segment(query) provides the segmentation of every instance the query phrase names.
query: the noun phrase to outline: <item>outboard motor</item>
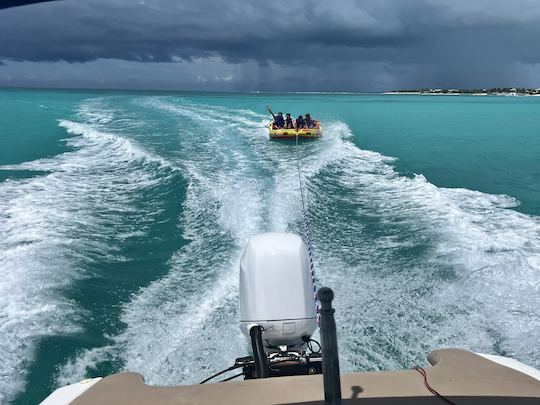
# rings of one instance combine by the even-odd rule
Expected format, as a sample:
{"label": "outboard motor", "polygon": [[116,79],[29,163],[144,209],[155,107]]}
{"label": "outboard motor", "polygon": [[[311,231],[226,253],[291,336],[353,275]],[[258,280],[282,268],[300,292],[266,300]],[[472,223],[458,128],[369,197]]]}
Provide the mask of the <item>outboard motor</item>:
{"label": "outboard motor", "polygon": [[240,263],[240,320],[243,333],[248,337],[250,328],[258,324],[264,331],[262,337],[266,351],[278,350],[278,346],[286,346],[291,349],[305,347],[306,337],[310,337],[317,328],[317,319],[316,308],[313,294],[314,288],[309,266],[309,259],[305,244],[298,235],[287,233],[266,233],[254,237],[248,242]]}
{"label": "outboard motor", "polygon": [[[254,360],[253,374],[255,378],[278,375],[312,374],[320,373],[320,358],[319,349],[309,354],[305,352],[307,345],[312,349],[311,338],[317,327],[317,311],[314,296],[314,286],[310,271],[309,258],[306,246],[299,236],[291,233],[266,233],[255,236],[249,240],[240,262],[240,322],[242,330],[253,346]],[[270,372],[264,370],[264,365],[281,362],[280,367],[272,367]],[[245,378],[251,378],[249,366],[245,373]],[[289,367],[285,364],[287,359],[291,360]],[[276,372],[283,371],[287,367],[286,374]]]}

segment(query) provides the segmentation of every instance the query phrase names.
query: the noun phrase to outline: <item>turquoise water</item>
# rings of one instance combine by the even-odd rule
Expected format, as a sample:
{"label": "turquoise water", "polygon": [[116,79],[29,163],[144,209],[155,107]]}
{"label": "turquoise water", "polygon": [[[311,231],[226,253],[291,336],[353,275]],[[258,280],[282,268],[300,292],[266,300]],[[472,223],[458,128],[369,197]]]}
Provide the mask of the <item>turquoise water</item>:
{"label": "turquoise water", "polygon": [[[395,369],[423,364],[426,353],[438,347],[458,347],[510,356],[540,368],[540,157],[540,98],[448,97],[374,95],[226,94],[1,90],[0,103],[0,403],[37,403],[56,387],[88,377],[127,369],[142,373],[151,385],[195,383],[249,351],[238,327],[237,274],[239,255],[248,237],[267,230],[303,232],[295,163],[300,158],[307,192],[318,283],[335,289],[342,369],[347,370]],[[321,140],[299,144],[268,141],[264,105],[295,114],[309,111],[324,122],[325,136]]]}

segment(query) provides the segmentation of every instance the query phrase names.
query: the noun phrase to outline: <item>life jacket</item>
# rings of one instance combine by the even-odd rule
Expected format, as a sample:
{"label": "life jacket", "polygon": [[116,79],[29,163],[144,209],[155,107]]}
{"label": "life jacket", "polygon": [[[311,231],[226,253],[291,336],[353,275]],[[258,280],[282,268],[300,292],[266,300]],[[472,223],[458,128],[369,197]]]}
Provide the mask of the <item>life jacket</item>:
{"label": "life jacket", "polygon": [[286,126],[288,126],[292,127],[293,125],[293,123],[292,118],[288,117],[290,118],[286,118],[285,121]]}
{"label": "life jacket", "polygon": [[279,115],[275,117],[275,124],[279,127],[283,127],[284,125],[284,120],[283,116],[279,116]]}
{"label": "life jacket", "polygon": [[302,118],[297,118],[296,121],[296,128],[302,128],[304,124],[304,120],[303,118],[301,119]]}

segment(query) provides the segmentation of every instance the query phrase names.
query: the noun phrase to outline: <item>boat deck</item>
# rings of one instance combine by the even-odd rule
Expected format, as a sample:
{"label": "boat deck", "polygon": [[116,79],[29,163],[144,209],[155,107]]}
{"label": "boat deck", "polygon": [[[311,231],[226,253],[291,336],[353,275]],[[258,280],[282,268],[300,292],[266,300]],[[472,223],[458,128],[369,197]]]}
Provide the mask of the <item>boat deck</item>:
{"label": "boat deck", "polygon": [[[324,403],[322,375],[273,378],[192,386],[160,387],[145,385],[141,375],[134,373],[121,373],[104,378],[74,401],[72,405],[118,404],[134,405],[141,404],[196,404],[200,405],[219,404],[293,404],[312,405]],[[530,376],[486,359],[473,353],[458,349],[445,349],[432,352],[427,358],[432,366],[425,368],[429,385],[453,402],[460,405],[471,404],[540,404],[540,381]],[[426,387],[422,375],[416,370],[403,371],[371,372],[343,374],[341,381],[344,404],[441,404],[445,401],[433,395]]]}

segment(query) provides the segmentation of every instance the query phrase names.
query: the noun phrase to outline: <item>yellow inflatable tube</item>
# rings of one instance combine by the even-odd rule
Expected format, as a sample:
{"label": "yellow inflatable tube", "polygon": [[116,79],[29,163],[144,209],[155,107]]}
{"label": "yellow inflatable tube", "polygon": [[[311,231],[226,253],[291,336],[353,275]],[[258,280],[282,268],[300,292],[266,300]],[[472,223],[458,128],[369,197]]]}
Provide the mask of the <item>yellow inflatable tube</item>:
{"label": "yellow inflatable tube", "polygon": [[318,128],[304,128],[297,131],[295,128],[290,129],[280,128],[272,128],[272,122],[268,124],[269,135],[271,139],[295,139],[298,134],[298,138],[305,139],[313,139],[318,138],[322,136],[322,127],[319,122]]}

